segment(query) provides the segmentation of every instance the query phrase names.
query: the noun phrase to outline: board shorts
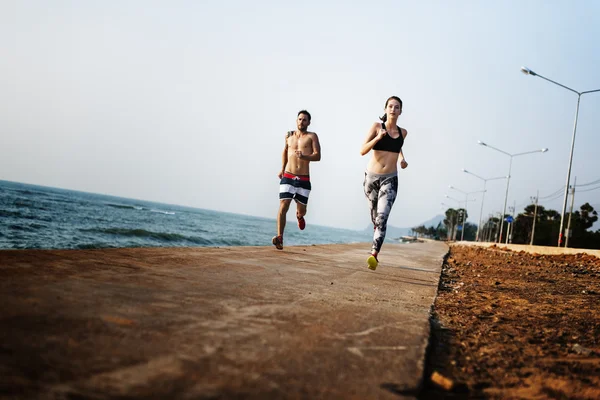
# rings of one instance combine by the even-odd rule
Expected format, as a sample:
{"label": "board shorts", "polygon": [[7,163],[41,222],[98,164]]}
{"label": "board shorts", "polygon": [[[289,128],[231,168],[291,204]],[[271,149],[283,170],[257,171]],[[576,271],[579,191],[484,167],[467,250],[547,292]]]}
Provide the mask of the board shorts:
{"label": "board shorts", "polygon": [[293,199],[302,204],[307,206],[308,199],[311,189],[310,179],[308,175],[297,175],[285,172],[280,182],[280,191],[279,196],[280,200]]}

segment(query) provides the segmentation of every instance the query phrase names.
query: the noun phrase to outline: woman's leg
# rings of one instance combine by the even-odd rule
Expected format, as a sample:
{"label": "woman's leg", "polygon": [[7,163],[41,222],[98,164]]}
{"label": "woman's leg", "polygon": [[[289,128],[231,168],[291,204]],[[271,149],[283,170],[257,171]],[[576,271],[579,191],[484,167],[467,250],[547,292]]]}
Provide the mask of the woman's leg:
{"label": "woman's leg", "polygon": [[380,181],[378,177],[365,173],[365,178],[363,184],[365,196],[366,196],[369,204],[370,214],[373,225],[376,226],[377,208],[379,191],[380,187]]}
{"label": "woman's leg", "polygon": [[391,176],[382,179],[377,197],[378,199],[376,207],[375,228],[372,250],[373,255],[377,255],[381,248],[385,238],[387,227],[387,221],[397,195],[398,185],[398,176]]}

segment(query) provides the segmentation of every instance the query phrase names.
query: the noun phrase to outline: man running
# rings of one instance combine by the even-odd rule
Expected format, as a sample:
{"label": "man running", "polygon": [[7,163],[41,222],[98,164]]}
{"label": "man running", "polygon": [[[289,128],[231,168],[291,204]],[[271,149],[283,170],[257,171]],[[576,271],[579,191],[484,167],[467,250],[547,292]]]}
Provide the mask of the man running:
{"label": "man running", "polygon": [[307,209],[307,203],[311,188],[309,173],[309,162],[321,160],[321,151],[318,137],[316,133],[306,131],[311,122],[311,114],[305,110],[300,110],[297,115],[297,130],[286,132],[284,149],[282,155],[282,168],[278,175],[280,179],[280,205],[277,220],[277,235],[272,238],[273,245],[279,250],[283,250],[283,235],[286,223],[286,216],[292,199],[296,201],[296,216],[299,229],[303,230],[306,224],[304,219]]}

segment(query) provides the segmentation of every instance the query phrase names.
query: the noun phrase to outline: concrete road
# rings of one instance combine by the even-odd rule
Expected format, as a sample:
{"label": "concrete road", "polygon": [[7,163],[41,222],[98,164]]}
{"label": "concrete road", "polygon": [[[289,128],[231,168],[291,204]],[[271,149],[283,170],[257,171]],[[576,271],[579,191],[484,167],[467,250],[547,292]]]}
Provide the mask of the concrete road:
{"label": "concrete road", "polygon": [[435,297],[443,259],[449,248],[443,243],[385,244],[376,272],[366,268],[369,244],[297,246],[278,251],[271,247],[109,249],[60,251],[0,251],[0,398],[181,399],[314,399],[383,399],[414,398],[421,383],[429,331],[429,313]]}

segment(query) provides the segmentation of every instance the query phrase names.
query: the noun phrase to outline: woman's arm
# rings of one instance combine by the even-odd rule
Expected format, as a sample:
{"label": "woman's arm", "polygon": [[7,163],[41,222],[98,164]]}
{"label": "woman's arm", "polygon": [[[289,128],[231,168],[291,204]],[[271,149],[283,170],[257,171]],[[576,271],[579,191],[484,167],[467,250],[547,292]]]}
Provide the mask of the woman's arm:
{"label": "woman's arm", "polygon": [[[399,159],[401,168],[404,169],[408,166],[408,164],[405,159],[405,157],[402,150],[401,149],[399,155],[400,153]],[[407,134],[408,134],[406,130],[401,128],[401,134],[403,135],[403,139],[406,139]]]}
{"label": "woman's arm", "polygon": [[360,152],[362,156],[366,155],[375,145],[381,138],[387,134],[386,130],[380,127],[380,123],[374,123],[370,129],[366,139],[361,148]]}

